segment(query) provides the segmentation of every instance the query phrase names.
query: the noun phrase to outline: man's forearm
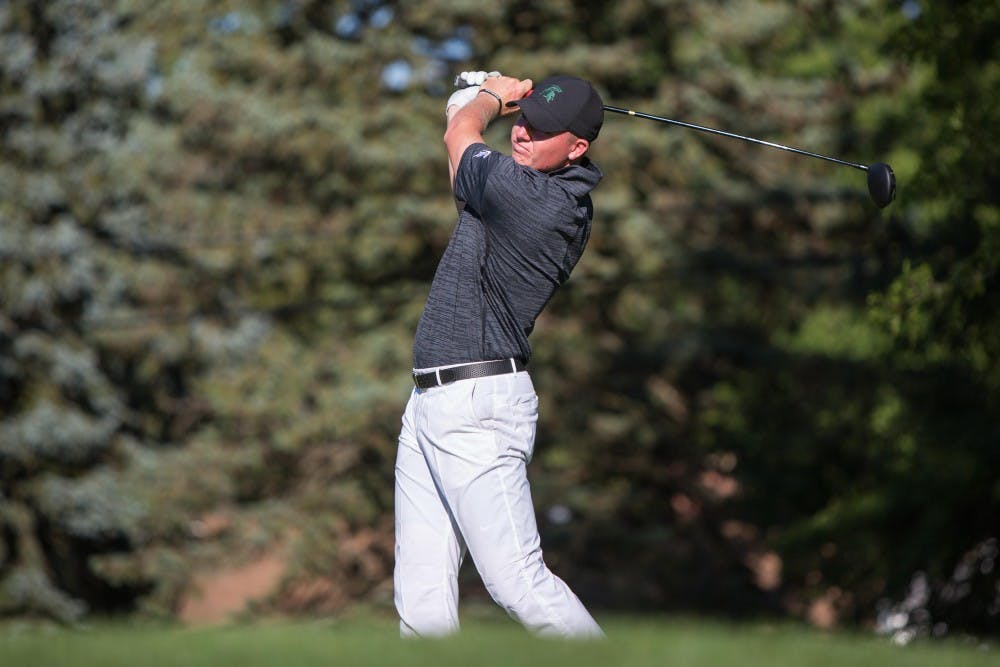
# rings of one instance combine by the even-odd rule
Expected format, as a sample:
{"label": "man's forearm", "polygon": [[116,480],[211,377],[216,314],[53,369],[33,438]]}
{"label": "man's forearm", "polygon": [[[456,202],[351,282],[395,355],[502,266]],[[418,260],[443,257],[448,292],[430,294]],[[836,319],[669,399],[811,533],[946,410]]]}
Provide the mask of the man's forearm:
{"label": "man's forearm", "polygon": [[463,107],[453,106],[447,110],[447,127],[444,138],[448,154],[450,183],[454,184],[454,174],[463,153],[468,146],[483,141],[483,133],[488,126],[499,114],[498,105],[493,97],[487,94],[480,94]]}
{"label": "man's forearm", "polygon": [[521,80],[511,77],[502,76],[494,77],[484,77],[480,92],[470,101],[453,112],[451,107],[446,109],[447,127],[444,138],[448,153],[450,178],[453,186],[455,171],[466,148],[470,145],[483,141],[483,133],[492,120],[498,117],[519,112],[516,107],[505,107],[505,102],[521,99],[530,92],[532,84],[530,79]]}

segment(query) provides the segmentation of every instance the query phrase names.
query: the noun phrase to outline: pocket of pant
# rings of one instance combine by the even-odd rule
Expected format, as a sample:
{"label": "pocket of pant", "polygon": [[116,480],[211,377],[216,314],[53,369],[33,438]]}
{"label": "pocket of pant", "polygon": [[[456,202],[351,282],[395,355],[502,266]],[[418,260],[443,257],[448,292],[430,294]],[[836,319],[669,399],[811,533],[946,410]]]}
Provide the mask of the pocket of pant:
{"label": "pocket of pant", "polygon": [[535,452],[535,437],[538,425],[538,395],[533,392],[524,396],[517,402],[515,411],[518,417],[517,429],[521,440],[527,444],[524,453],[526,461],[531,462],[531,458]]}
{"label": "pocket of pant", "polygon": [[514,451],[522,457],[526,463],[532,460],[536,434],[538,411],[538,396],[533,392],[513,396],[511,402],[506,404],[508,414],[498,418],[498,422],[502,422],[502,428],[506,449],[510,451]]}
{"label": "pocket of pant", "polygon": [[487,429],[496,429],[496,394],[494,385],[487,381],[473,381],[469,397],[469,406],[471,414],[479,427]]}

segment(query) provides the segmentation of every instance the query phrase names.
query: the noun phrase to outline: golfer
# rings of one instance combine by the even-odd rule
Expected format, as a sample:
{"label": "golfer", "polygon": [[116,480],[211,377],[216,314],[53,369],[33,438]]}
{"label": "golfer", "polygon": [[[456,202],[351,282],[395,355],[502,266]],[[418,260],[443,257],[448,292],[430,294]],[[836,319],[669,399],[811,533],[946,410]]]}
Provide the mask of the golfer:
{"label": "golfer", "polygon": [[[526,470],[534,446],[538,400],[526,367],[532,354],[528,340],[537,316],[577,263],[588,240],[593,212],[590,194],[603,175],[586,155],[603,122],[603,101],[587,81],[566,75],[546,79],[532,90],[532,81],[478,72],[462,73],[469,87],[455,93],[447,104],[445,142],[453,191],[459,210],[457,224],[438,266],[414,341],[414,387],[403,417],[395,473],[395,600],[402,636],[442,636],[459,629],[457,573],[468,551],[492,598],[515,619],[536,634],[565,637],[601,637],[603,632],[574,593],[544,564]],[[521,111],[510,134],[512,156],[503,155],[483,143],[483,131],[496,118]]]}

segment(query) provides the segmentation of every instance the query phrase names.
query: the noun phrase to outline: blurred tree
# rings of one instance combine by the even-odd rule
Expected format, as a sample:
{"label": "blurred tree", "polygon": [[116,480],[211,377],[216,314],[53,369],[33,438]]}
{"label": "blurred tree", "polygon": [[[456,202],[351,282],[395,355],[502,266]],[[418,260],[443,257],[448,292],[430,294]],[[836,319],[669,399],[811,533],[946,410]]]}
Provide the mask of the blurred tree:
{"label": "blurred tree", "polygon": [[920,6],[920,14],[892,37],[888,50],[927,68],[929,79],[912,106],[914,112],[889,124],[914,161],[913,200],[900,224],[913,241],[900,272],[888,288],[870,297],[872,319],[894,340],[890,365],[899,381],[901,403],[892,421],[898,443],[907,443],[906,458],[898,462],[901,479],[895,506],[909,509],[912,520],[893,542],[895,568],[887,578],[897,598],[904,598],[907,570],[928,586],[923,604],[907,610],[907,629],[925,633],[953,629],[983,633],[996,631],[1000,617],[1000,575],[995,567],[1000,519],[1000,485],[995,472],[1000,468],[1000,316],[1000,196],[994,184],[1000,181],[1000,150],[993,139],[1000,122],[1000,45],[994,37],[1000,29],[1000,7],[987,2],[950,6]]}
{"label": "blurred tree", "polygon": [[859,120],[872,129],[875,142],[889,142],[902,185],[900,198],[865,262],[879,258],[885,263],[860,288],[869,290],[867,318],[851,304],[815,306],[794,330],[771,338],[784,353],[729,375],[716,387],[700,438],[713,450],[732,450],[739,456],[739,477],[747,486],[737,514],[764,530],[785,561],[787,578],[796,584],[803,608],[811,600],[829,603],[857,621],[882,608],[877,627],[901,638],[957,631],[994,633],[1000,608],[994,564],[998,521],[997,467],[998,463],[997,324],[997,244],[996,148],[986,138],[996,125],[997,55],[997,10],[982,4],[916,9],[912,2],[905,18],[886,43],[885,54],[912,68],[911,82],[881,113],[859,109]]}
{"label": "blurred tree", "polygon": [[[592,154],[607,176],[595,194],[597,217],[590,249],[535,331],[533,373],[543,401],[534,480],[547,557],[587,599],[606,607],[807,614],[824,603],[849,620],[876,619],[878,600],[901,597],[909,583],[925,581],[957,627],[989,632],[988,575],[964,575],[989,561],[996,517],[996,320],[996,157],[988,139],[996,118],[996,81],[995,10],[981,5],[952,9],[865,2],[556,2],[230,2],[11,0],[0,8],[0,614],[41,613],[72,620],[88,611],[177,614],[198,573],[274,552],[283,558],[283,580],[259,609],[333,612],[358,599],[388,600],[392,561],[392,459],[407,386],[412,332],[454,219],[441,145],[443,103],[456,71],[484,66],[538,79],[558,71],[582,73],[612,102],[868,162],[884,158],[896,167],[901,198],[878,219],[855,172],[744,144],[624,118],[609,118]],[[503,147],[508,127],[499,122],[487,139]]]}

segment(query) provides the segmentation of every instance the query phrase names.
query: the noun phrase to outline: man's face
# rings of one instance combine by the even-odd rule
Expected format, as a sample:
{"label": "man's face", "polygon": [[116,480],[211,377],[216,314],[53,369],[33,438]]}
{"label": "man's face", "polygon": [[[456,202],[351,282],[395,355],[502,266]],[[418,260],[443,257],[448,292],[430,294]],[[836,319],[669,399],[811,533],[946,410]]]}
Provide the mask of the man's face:
{"label": "man's face", "polygon": [[589,143],[567,131],[551,134],[533,128],[522,114],[513,125],[511,133],[512,157],[516,163],[544,172],[552,171],[566,166],[585,153]]}

